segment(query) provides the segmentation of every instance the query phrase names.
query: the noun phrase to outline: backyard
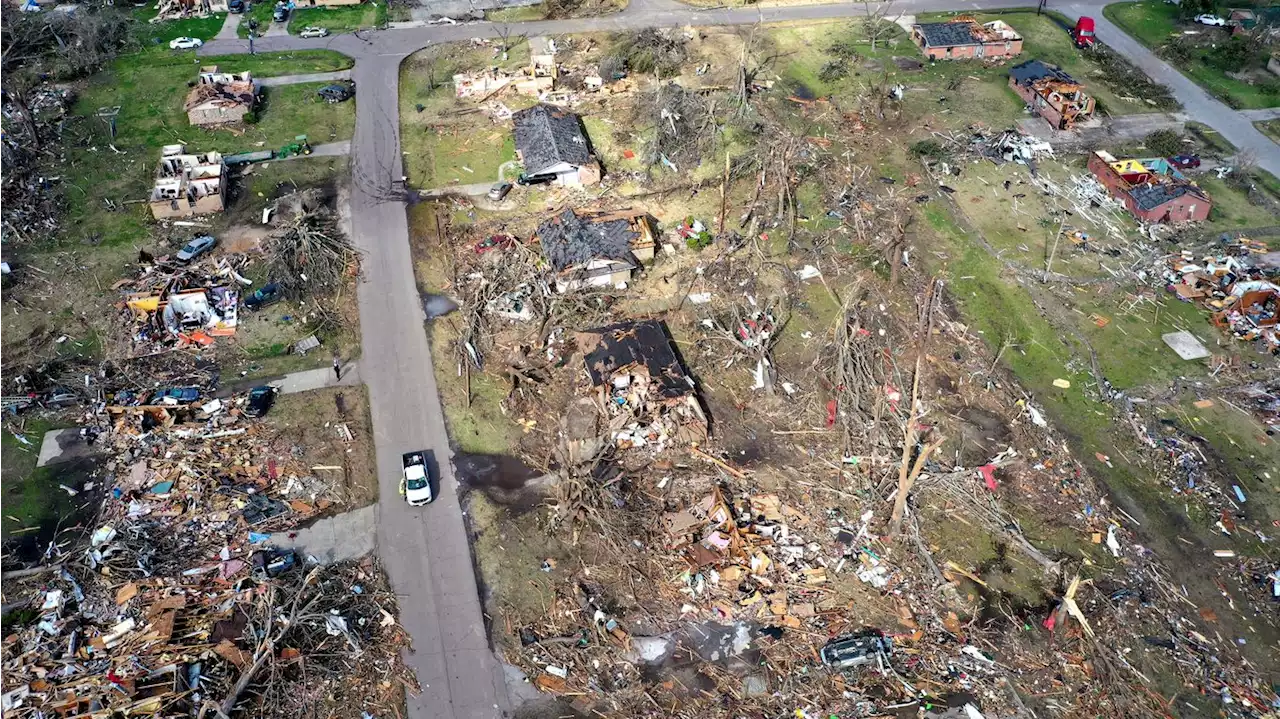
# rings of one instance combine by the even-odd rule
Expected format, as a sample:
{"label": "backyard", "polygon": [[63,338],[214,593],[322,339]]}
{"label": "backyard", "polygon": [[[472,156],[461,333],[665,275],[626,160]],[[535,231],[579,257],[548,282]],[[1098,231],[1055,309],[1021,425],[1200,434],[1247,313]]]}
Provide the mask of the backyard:
{"label": "backyard", "polygon": [[291,34],[297,34],[305,27],[316,27],[326,29],[332,34],[344,33],[362,29],[380,28],[387,24],[387,2],[364,2],[356,5],[326,6],[295,9],[291,14],[287,28]]}

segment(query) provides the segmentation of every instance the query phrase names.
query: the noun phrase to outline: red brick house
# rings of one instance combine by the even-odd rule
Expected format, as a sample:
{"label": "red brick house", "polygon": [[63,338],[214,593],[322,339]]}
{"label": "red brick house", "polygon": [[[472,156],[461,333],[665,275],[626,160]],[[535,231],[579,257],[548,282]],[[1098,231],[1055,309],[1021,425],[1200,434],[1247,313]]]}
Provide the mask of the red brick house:
{"label": "red brick house", "polygon": [[1025,101],[1034,114],[1046,120],[1056,130],[1069,130],[1079,121],[1092,117],[1096,104],[1095,99],[1085,93],[1083,86],[1075,81],[1069,74],[1054,66],[1033,59],[1015,66],[1010,70],[1009,87]]}
{"label": "red brick house", "polygon": [[1107,189],[1110,194],[1121,201],[1131,213],[1144,222],[1153,223],[1176,223],[1206,220],[1213,205],[1206,192],[1182,175],[1163,158],[1118,160],[1105,151],[1097,151],[1090,156],[1087,167]]}
{"label": "red brick house", "polygon": [[912,26],[911,37],[930,60],[1014,57],[1021,53],[1023,41],[1021,36],[1008,25],[1000,20],[980,24],[971,18],[961,16],[947,22],[916,24]]}

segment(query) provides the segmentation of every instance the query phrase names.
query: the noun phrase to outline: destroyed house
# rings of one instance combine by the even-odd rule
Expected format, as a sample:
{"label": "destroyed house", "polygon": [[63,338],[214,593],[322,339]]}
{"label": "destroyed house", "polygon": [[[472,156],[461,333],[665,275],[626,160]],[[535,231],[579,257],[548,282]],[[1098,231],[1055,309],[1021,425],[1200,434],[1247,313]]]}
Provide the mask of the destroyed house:
{"label": "destroyed house", "polygon": [[1043,118],[1056,130],[1069,130],[1078,122],[1092,117],[1095,107],[1095,100],[1085,92],[1083,86],[1078,83],[1067,73],[1056,67],[1037,60],[1029,60],[1010,69],[1009,86],[1030,108],[1033,114]]}
{"label": "destroyed house", "polygon": [[232,126],[243,124],[245,115],[255,109],[260,89],[249,73],[220,73],[216,67],[201,68],[197,83],[188,94],[184,107],[191,125],[202,127]]}
{"label": "destroyed house", "polygon": [[946,22],[916,24],[912,26],[911,38],[930,60],[1013,57],[1021,54],[1023,39],[1013,28],[999,20],[981,24],[969,17],[958,17]]}
{"label": "destroyed house", "polygon": [[1208,195],[1199,187],[1186,178],[1164,158],[1118,160],[1105,151],[1098,151],[1089,156],[1088,169],[1107,189],[1110,194],[1119,200],[1141,221],[1154,223],[1200,221],[1207,219],[1212,205]]}
{"label": "destroyed house", "polygon": [[220,153],[186,154],[184,145],[169,145],[162,148],[162,157],[156,172],[154,185],[149,200],[149,205],[155,219],[183,218],[201,214],[220,212],[224,209],[224,181],[226,170]]}
{"label": "destroyed house", "polygon": [[527,176],[554,175],[556,183],[570,185],[591,185],[600,180],[600,169],[592,154],[578,115],[556,106],[541,103],[532,107],[513,113],[514,136],[517,154]]}
{"label": "destroyed house", "polygon": [[708,435],[708,422],[697,397],[694,381],[685,373],[662,323],[656,319],[624,322],[578,333],[576,339],[578,349],[583,354],[587,377],[599,394],[610,438],[620,449],[653,445],[659,450],[670,444],[686,444],[705,441]]}
{"label": "destroyed house", "polygon": [[577,213],[570,208],[540,223],[536,237],[550,266],[557,273],[556,288],[563,292],[586,286],[617,286],[628,281],[636,269],[654,257],[655,238],[652,223],[645,213],[627,211],[594,215]]}

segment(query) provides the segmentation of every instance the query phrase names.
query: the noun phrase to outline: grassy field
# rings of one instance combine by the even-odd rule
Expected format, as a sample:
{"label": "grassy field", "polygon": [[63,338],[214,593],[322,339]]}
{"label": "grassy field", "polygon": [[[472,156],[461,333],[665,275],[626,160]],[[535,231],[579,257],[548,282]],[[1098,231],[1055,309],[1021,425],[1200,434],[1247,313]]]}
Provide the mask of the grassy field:
{"label": "grassy field", "polygon": [[[455,184],[470,184],[496,181],[500,164],[515,159],[514,139],[509,122],[493,122],[479,113],[457,116],[458,109],[475,106],[473,100],[462,101],[455,98],[452,74],[485,67],[490,62],[514,70],[528,62],[528,43],[521,42],[509,51],[506,63],[494,58],[492,50],[457,44],[423,50],[405,59],[400,68],[400,100],[401,142],[406,173],[414,187],[432,188]],[[536,100],[505,93],[502,101],[513,110],[532,104]]]}
{"label": "grassy field", "polygon": [[[217,65],[226,70],[249,71],[258,76],[334,70],[351,66],[348,57],[326,51],[198,59],[190,52],[171,56],[150,52],[119,59],[110,70],[91,77],[79,97],[74,114],[88,118],[81,126],[91,133],[87,148],[70,154],[65,176],[68,203],[67,234],[72,240],[96,234],[106,244],[129,242],[145,234],[149,217],[144,204],[122,205],[126,201],[146,198],[161,145],[183,143],[192,151],[236,152],[263,147],[277,147],[303,133],[322,141],[350,138],[354,125],[355,103],[326,104],[313,94],[319,85],[287,86],[268,90],[260,120],[240,134],[190,127],[183,109],[188,86],[200,65]],[[103,106],[120,106],[116,138],[110,139],[102,122],[92,117]],[[107,206],[108,199],[122,208],[114,211]]]}
{"label": "grassy field", "polygon": [[382,27],[387,23],[387,6],[385,1],[380,3],[374,2],[366,2],[356,5],[307,8],[300,8],[292,12],[288,25],[289,33],[296,34],[306,27],[318,27],[327,29],[332,34],[347,33],[355,30]]}
{"label": "grassy field", "polygon": [[555,18],[551,18],[545,3],[492,10],[485,11],[485,21],[500,23],[527,22],[548,19],[560,19],[606,15],[619,12],[627,7],[629,0],[585,0],[569,11],[560,14]]}
{"label": "grassy field", "polygon": [[1273,107],[1280,103],[1280,82],[1271,77],[1264,82],[1253,84],[1233,78],[1206,62],[1208,48],[1195,48],[1186,61],[1179,61],[1162,50],[1184,28],[1193,28],[1202,33],[1212,33],[1223,42],[1230,36],[1226,30],[1180,22],[1178,18],[1178,6],[1158,0],[1144,0],[1140,2],[1126,2],[1109,5],[1104,9],[1104,15],[1130,35],[1148,47],[1157,51],[1191,79],[1233,107],[1248,109]]}

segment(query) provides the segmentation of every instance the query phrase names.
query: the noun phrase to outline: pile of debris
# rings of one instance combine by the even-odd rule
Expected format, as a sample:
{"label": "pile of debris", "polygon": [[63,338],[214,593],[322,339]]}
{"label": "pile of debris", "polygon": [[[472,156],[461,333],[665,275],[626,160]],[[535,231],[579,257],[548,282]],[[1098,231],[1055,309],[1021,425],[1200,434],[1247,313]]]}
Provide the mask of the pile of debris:
{"label": "pile of debris", "polygon": [[22,597],[17,606],[32,608],[27,620],[5,630],[6,715],[27,706],[69,715],[100,712],[197,715],[212,706],[225,715],[286,717],[356,706],[370,712],[388,712],[400,704],[401,682],[413,686],[398,657],[409,638],[395,623],[396,601],[380,568],[370,559],[321,567],[280,546],[273,536],[340,508],[347,502],[342,466],[306,466],[303,451],[254,418],[263,411],[249,396],[203,401],[199,387],[157,391],[151,398],[123,389],[98,406],[90,431],[110,457],[103,463],[103,475],[70,491],[98,493],[103,499],[93,531],[81,544],[51,544],[41,567],[21,571],[32,583],[13,588],[6,577],[6,599]]}
{"label": "pile of debris", "polygon": [[119,308],[132,325],[130,355],[175,347],[204,347],[214,344],[215,338],[234,336],[239,320],[239,292],[235,285],[247,286],[252,283],[239,273],[250,263],[248,257],[236,252],[185,264],[169,256],[154,257],[143,252],[134,277],[117,281],[112,288],[122,293]]}
{"label": "pile of debris", "polygon": [[1183,302],[1199,302],[1210,314],[1214,324],[1238,340],[1255,343],[1261,354],[1280,354],[1280,335],[1276,332],[1280,318],[1280,286],[1275,282],[1280,276],[1280,257],[1269,251],[1265,243],[1247,238],[1224,237],[1198,251],[1188,249],[1161,258],[1150,271],[1143,270],[1139,276],[1159,285]]}
{"label": "pile of debris", "polygon": [[60,159],[63,127],[70,108],[75,100],[74,93],[68,88],[50,85],[42,85],[25,95],[25,105],[14,100],[17,96],[6,92],[0,110],[4,119],[4,131],[1,145],[3,169],[0,223],[7,241],[28,243],[48,237],[58,231],[63,202],[57,189],[60,177],[47,175],[42,168],[48,165],[51,155]]}

